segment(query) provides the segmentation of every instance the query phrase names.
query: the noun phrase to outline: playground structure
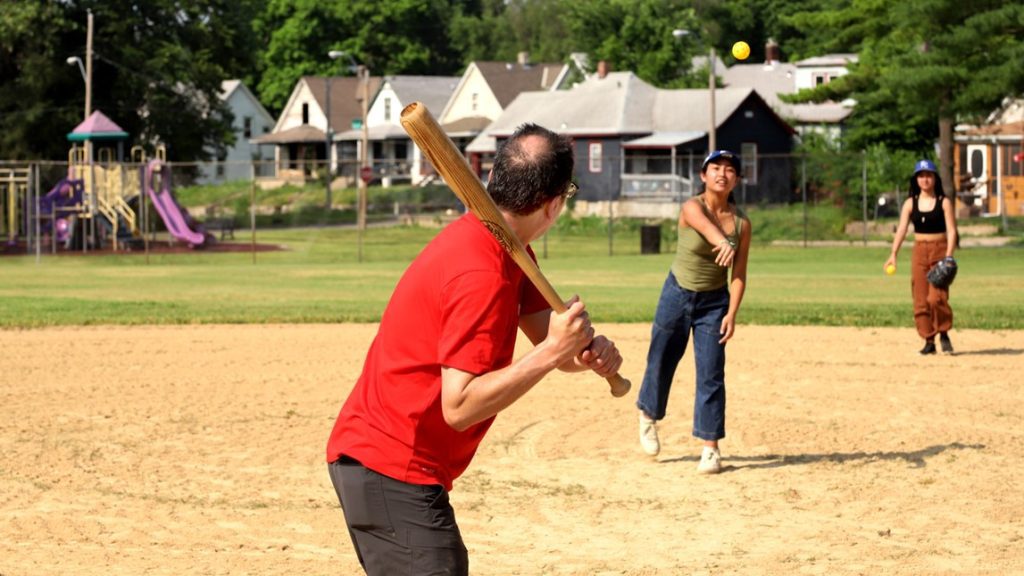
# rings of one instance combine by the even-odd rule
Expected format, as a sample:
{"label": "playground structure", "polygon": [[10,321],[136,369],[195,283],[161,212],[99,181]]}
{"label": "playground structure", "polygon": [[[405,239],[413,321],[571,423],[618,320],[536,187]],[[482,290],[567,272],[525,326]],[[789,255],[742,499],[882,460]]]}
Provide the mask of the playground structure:
{"label": "playground structure", "polygon": [[4,238],[7,246],[14,246],[17,242],[20,228],[19,209],[19,199],[27,196],[32,182],[32,169],[27,166],[0,167],[0,205],[3,209],[0,215],[0,233]]}
{"label": "playground structure", "polygon": [[187,210],[178,203],[171,190],[171,181],[170,166],[163,158],[155,158],[147,163],[144,169],[144,186],[147,194],[164,223],[169,233],[175,238],[181,241],[187,242],[191,248],[201,247],[214,241],[213,236],[205,231],[201,225],[193,219]]}
{"label": "playground structure", "polygon": [[155,209],[173,240],[183,242],[193,249],[207,246],[215,240],[177,201],[171,189],[171,165],[167,162],[165,149],[159,145],[154,159],[148,159],[140,146],[132,147],[130,162],[115,162],[110,148],[99,149],[97,161],[89,161],[88,146],[75,145],[69,150],[66,174],[43,195],[39,165],[0,167],[0,232],[6,251],[16,251],[23,245],[27,253],[79,249],[84,252],[108,247],[113,250],[147,248],[153,232],[148,225],[150,205]]}
{"label": "playground structure", "polygon": [[[75,216],[88,222],[102,216],[103,231],[109,234],[115,251],[118,249],[118,239],[127,240],[139,237],[138,219],[135,212],[129,204],[130,198],[137,198],[140,194],[139,176],[136,170],[127,170],[123,164],[115,163],[110,148],[103,148],[98,151],[99,163],[89,162],[87,150],[89,146],[73,146],[69,151],[68,174],[64,182],[82,182],[82,204],[65,210],[77,209]],[[135,147],[132,155],[142,154],[141,148]]]}
{"label": "playground structure", "polygon": [[[41,164],[0,166],[0,237],[5,238],[4,251],[17,251],[23,242],[27,251],[41,253],[43,244],[48,240],[51,252],[57,253],[59,243],[64,249],[98,250],[108,245],[114,251],[124,248],[131,250],[140,245],[148,251],[149,235],[149,199],[174,240],[185,242],[191,248],[206,246],[213,240],[177,201],[171,189],[171,176],[164,145],[157,145],[154,159],[148,160],[142,146],[132,146],[129,163],[123,162],[123,144],[129,135],[97,109],[66,136],[72,145],[68,153],[66,172],[44,196],[41,192],[42,181]],[[47,168],[61,166],[52,163]]]}

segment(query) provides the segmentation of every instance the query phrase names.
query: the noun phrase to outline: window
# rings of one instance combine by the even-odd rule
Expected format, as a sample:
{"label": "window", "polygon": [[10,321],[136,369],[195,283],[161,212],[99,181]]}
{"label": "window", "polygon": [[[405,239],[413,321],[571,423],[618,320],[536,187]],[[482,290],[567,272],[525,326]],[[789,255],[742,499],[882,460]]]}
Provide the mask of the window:
{"label": "window", "polygon": [[302,103],[302,125],[309,125],[309,107],[308,103]]}
{"label": "window", "polygon": [[471,108],[474,112],[478,110],[478,93],[472,93],[471,98]]}
{"label": "window", "polygon": [[593,173],[600,173],[602,170],[602,162],[603,144],[600,142],[591,142],[588,146],[588,163],[589,171]]}
{"label": "window", "polygon": [[391,99],[387,96],[384,100],[384,121],[391,121],[391,112],[392,108],[391,103]]}
{"label": "window", "polygon": [[986,163],[985,152],[981,147],[975,146],[973,150],[968,151],[970,158],[970,172],[972,176],[978,179],[983,179],[987,177],[985,163]]}
{"label": "window", "polygon": [[742,177],[746,180],[747,184],[756,185],[758,180],[758,145],[755,143],[741,143]]}
{"label": "window", "polygon": [[826,84],[830,81],[830,77],[829,73],[825,72],[819,72],[813,74],[812,78],[812,82],[815,87],[820,86]]}
{"label": "window", "polygon": [[249,116],[245,116],[243,120],[243,133],[245,138],[251,138],[252,134],[253,118]]}
{"label": "window", "polygon": [[1011,143],[1005,146],[1004,155],[1004,160],[1005,164],[1004,168],[1003,175],[1008,176],[1020,176],[1024,175],[1024,153],[1023,155],[1024,145]]}

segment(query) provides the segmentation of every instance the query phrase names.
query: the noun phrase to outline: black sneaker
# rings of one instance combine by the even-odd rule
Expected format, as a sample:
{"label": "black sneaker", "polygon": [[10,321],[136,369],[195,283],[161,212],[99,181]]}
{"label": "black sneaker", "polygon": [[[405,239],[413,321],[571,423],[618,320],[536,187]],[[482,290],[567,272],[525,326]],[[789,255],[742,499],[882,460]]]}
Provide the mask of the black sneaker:
{"label": "black sneaker", "polygon": [[940,336],[940,344],[942,353],[945,354],[952,355],[954,352],[950,339],[946,333],[942,333]]}
{"label": "black sneaker", "polygon": [[927,341],[924,346],[919,352],[920,355],[930,355],[936,353],[936,347],[934,341]]}

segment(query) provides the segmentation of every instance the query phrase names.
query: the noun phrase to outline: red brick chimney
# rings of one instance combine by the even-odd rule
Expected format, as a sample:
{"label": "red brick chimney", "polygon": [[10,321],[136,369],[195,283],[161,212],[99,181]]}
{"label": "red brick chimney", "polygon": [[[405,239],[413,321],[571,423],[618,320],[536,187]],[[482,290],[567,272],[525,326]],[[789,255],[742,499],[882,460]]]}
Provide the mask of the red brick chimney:
{"label": "red brick chimney", "polygon": [[769,38],[766,43],[765,48],[765,64],[772,64],[780,61],[780,50],[778,44],[773,39]]}

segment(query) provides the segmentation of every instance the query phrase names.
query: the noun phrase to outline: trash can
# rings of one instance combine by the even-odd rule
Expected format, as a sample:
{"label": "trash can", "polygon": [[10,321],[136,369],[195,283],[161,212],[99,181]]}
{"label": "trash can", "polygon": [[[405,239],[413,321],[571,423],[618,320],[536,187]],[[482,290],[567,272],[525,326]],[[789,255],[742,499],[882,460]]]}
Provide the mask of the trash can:
{"label": "trash can", "polygon": [[656,225],[643,225],[641,228],[640,240],[641,238],[641,254],[656,254],[660,253],[661,227]]}

